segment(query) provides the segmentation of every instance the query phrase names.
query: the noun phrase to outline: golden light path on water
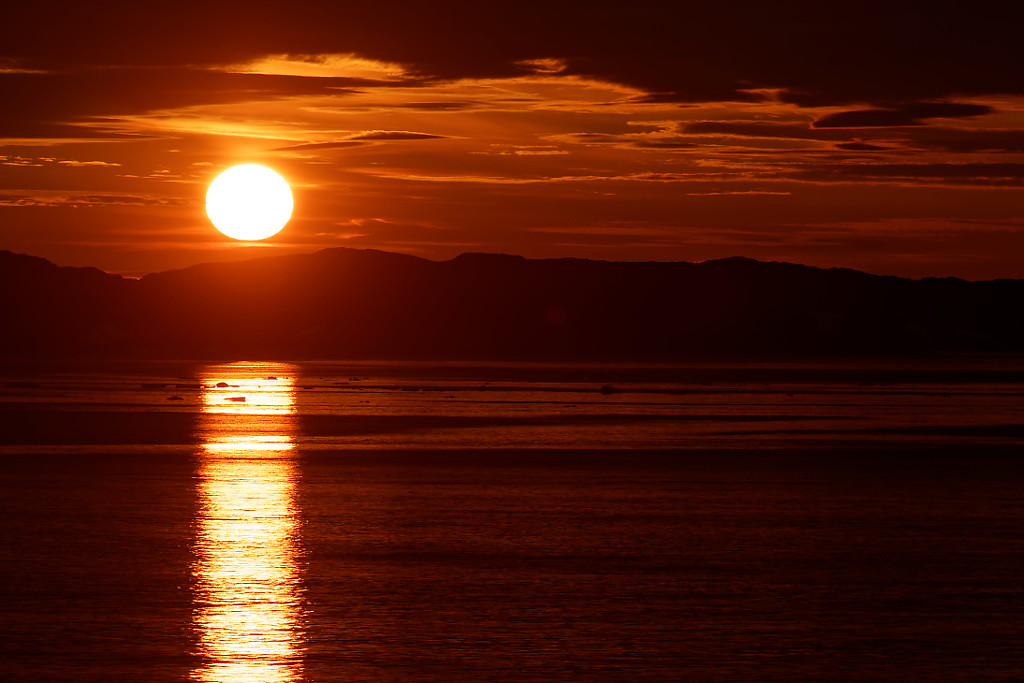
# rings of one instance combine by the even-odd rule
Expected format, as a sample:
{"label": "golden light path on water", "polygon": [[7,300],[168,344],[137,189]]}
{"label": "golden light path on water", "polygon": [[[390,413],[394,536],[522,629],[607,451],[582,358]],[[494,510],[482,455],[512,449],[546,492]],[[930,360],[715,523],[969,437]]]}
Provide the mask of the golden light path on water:
{"label": "golden light path on water", "polygon": [[193,672],[192,679],[210,683],[282,683],[301,680],[303,646],[303,620],[299,570],[298,515],[295,502],[294,423],[294,367],[278,364],[241,363],[208,367],[201,376],[203,400],[200,426],[201,460],[198,472],[198,514],[193,560],[195,584],[193,620],[203,664]]}

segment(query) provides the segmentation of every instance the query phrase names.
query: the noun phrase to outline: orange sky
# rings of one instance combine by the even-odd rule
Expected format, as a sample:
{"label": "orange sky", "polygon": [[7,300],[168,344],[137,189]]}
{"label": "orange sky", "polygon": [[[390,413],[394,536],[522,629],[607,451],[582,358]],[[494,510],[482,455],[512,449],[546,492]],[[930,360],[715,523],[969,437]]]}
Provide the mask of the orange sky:
{"label": "orange sky", "polygon": [[[127,2],[36,13],[30,6],[16,8],[0,34],[0,248],[133,275],[198,263],[345,246],[399,251],[442,260],[470,250],[544,257],[698,261],[736,255],[909,276],[1024,277],[1024,79],[1020,78],[1018,38],[1006,3],[961,5],[937,3],[867,3],[852,13],[803,1],[768,8],[760,2],[717,9],[694,3],[375,3],[357,6],[302,1],[284,4],[188,2],[158,11]],[[278,237],[248,245],[220,237],[204,216],[205,187],[224,167],[249,162],[269,164],[292,182],[296,204],[293,220]]]}

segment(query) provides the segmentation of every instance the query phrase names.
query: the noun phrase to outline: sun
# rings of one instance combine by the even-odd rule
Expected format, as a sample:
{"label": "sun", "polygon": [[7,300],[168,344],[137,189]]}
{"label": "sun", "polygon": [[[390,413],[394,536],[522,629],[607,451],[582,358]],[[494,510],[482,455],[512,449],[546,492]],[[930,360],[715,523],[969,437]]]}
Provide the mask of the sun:
{"label": "sun", "polygon": [[293,207],[291,188],[283,177],[269,168],[258,164],[245,164],[232,167],[224,171],[210,184],[206,197],[207,214],[215,227],[226,236],[239,240],[263,240],[279,232],[290,219]]}

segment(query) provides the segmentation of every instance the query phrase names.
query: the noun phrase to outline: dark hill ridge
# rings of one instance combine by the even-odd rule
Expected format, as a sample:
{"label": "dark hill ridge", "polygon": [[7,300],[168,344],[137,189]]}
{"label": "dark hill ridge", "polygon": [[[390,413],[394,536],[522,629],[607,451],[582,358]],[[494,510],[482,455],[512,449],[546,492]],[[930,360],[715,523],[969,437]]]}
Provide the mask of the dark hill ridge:
{"label": "dark hill ridge", "polygon": [[190,267],[129,280],[93,269],[61,268],[37,258],[0,251],[0,287],[4,296],[4,332],[0,347],[5,356],[171,358],[380,358],[605,359],[658,360],[712,356],[856,355],[950,351],[1024,351],[1024,320],[1019,303],[1024,295],[1024,280],[968,282],[952,278],[915,280],[733,257],[704,263],[611,262],[576,259],[535,260],[496,254],[465,254],[443,263],[387,252],[338,248],[313,253]]}
{"label": "dark hill ridge", "polygon": [[59,267],[43,259],[0,250],[0,351],[5,357],[58,355],[69,356],[102,352],[111,347],[118,335],[123,336],[132,324],[131,281],[93,268]]}

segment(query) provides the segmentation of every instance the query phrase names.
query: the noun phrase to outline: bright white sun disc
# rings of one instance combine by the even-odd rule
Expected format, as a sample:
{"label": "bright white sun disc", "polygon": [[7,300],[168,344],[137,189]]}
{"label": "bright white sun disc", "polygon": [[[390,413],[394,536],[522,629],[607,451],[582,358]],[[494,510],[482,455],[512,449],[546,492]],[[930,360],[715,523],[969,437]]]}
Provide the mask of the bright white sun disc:
{"label": "bright white sun disc", "polygon": [[214,226],[226,236],[240,240],[263,240],[279,232],[289,220],[294,205],[290,187],[283,177],[269,168],[255,164],[246,164],[229,168],[219,175],[210,185],[206,197],[207,213]]}

